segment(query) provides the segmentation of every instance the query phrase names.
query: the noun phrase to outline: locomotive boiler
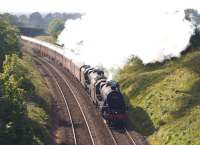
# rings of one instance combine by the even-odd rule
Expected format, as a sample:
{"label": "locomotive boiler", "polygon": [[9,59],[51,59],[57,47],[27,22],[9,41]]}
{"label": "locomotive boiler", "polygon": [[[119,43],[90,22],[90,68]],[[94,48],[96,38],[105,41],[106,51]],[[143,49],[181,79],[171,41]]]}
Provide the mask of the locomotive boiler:
{"label": "locomotive boiler", "polygon": [[111,126],[121,126],[124,124],[124,120],[128,119],[127,118],[127,113],[126,115],[127,108],[124,101],[123,96],[120,91],[118,83],[117,83],[114,81],[109,81],[105,82],[102,82],[100,85],[100,93],[103,99],[103,105],[101,106],[101,110],[102,116],[106,119],[107,123]]}

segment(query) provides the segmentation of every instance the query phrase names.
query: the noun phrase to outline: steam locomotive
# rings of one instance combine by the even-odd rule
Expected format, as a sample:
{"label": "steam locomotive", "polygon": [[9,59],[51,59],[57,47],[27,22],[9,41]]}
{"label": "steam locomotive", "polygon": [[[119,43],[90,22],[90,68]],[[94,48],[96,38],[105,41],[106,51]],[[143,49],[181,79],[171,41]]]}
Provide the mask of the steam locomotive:
{"label": "steam locomotive", "polygon": [[88,93],[90,95],[91,99],[101,114],[104,119],[105,119],[107,124],[111,127],[122,126],[127,119],[127,108],[124,101],[122,93],[120,92],[120,88],[118,83],[112,80],[113,81],[107,81],[107,79],[105,76],[103,71],[92,67],[88,65],[84,65],[83,63],[77,62],[70,57],[70,56],[66,56],[62,55],[64,54],[62,47],[57,46],[44,42],[29,37],[23,36],[22,35],[21,40],[22,44],[26,46],[31,47],[35,52],[41,56],[46,57],[60,64],[66,69],[73,74],[75,78],[79,81]]}

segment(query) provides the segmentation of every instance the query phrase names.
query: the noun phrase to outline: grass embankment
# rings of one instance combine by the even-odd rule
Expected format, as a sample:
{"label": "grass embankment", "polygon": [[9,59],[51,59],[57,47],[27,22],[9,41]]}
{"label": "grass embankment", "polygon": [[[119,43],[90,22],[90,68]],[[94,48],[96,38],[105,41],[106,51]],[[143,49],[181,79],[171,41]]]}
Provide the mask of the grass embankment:
{"label": "grass embankment", "polygon": [[44,41],[51,43],[55,43],[56,41],[52,36],[48,35],[40,35],[42,36],[37,36],[33,38]]}
{"label": "grass embankment", "polygon": [[33,62],[32,57],[25,53],[23,55],[23,59],[20,59],[19,61],[22,66],[28,71],[26,74],[27,76],[25,77],[29,78],[35,87],[35,94],[28,99],[27,101],[27,105],[28,117],[34,122],[36,122],[33,125],[35,130],[37,130],[41,137],[41,144],[49,144],[48,142],[49,138],[48,138],[50,134],[49,133],[50,128],[51,124],[50,123],[50,119],[49,115],[51,111],[52,102],[51,95],[40,73],[36,67]]}
{"label": "grass embankment", "polygon": [[122,90],[126,97],[126,101],[129,101],[131,109],[130,110],[130,114],[131,118],[136,130],[148,137],[149,142],[153,145],[199,145],[200,143],[200,92],[199,90],[200,86],[200,50],[193,50],[180,58],[168,61],[163,64],[151,64],[144,66],[137,60],[133,60],[128,63],[119,73],[117,77],[120,84]]}

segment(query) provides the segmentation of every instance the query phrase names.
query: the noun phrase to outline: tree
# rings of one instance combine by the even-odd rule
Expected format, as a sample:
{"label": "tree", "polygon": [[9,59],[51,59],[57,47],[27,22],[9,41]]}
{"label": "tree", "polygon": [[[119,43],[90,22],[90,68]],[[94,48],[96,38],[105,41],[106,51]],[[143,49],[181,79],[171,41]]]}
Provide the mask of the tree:
{"label": "tree", "polygon": [[18,26],[19,25],[18,18],[16,15],[12,15],[8,13],[5,13],[1,15],[1,18],[6,21],[12,25],[14,25]]}
{"label": "tree", "polygon": [[47,33],[48,31],[48,26],[50,22],[53,18],[53,15],[50,13],[48,13],[44,18],[44,28]]}
{"label": "tree", "polygon": [[54,18],[49,24],[48,29],[49,34],[55,39],[57,39],[58,36],[64,28],[64,21],[62,19],[58,18]]}
{"label": "tree", "polygon": [[17,53],[19,53],[19,41],[20,37],[19,32],[16,28],[12,26],[6,21],[5,20],[5,16],[4,18],[1,14],[0,16],[0,33],[1,31],[0,36],[0,69],[2,68],[2,64],[6,54]]}
{"label": "tree", "polygon": [[31,144],[32,140],[32,127],[29,125],[25,123],[26,113],[26,106],[25,102],[26,92],[27,91],[22,88],[22,83],[23,83],[25,79],[25,75],[22,68],[19,65],[18,59],[19,59],[17,55],[13,54],[14,55],[7,55],[3,66],[3,72],[1,75],[1,86],[3,91],[3,95],[0,98],[1,99],[0,106],[0,118],[1,123],[0,130],[0,144],[13,145],[13,144],[20,145]]}
{"label": "tree", "polygon": [[19,26],[26,26],[26,28],[29,24],[30,26],[29,21],[29,20],[27,16],[25,15],[20,15],[18,18],[18,20],[21,25]]}
{"label": "tree", "polygon": [[191,37],[190,40],[190,44],[192,47],[196,47],[195,48],[200,46],[200,30],[197,28],[196,28],[194,33]]}
{"label": "tree", "polygon": [[32,27],[41,28],[43,28],[43,20],[41,14],[39,12],[35,12],[31,14],[29,20],[32,25]]}

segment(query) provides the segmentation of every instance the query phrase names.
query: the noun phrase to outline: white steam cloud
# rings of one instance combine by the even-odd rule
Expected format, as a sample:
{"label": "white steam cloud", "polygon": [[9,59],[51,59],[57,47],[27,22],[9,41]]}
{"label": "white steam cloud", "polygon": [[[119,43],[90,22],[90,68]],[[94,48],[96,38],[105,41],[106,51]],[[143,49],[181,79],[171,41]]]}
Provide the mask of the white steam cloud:
{"label": "white steam cloud", "polygon": [[[151,5],[143,4],[136,6],[130,3],[122,1],[112,3],[110,2],[100,3],[91,3],[92,7],[88,8],[85,16],[78,20],[71,20],[66,22],[65,28],[58,38],[58,42],[65,45],[65,49],[71,50],[76,53],[76,58],[86,63],[94,66],[101,64],[107,68],[114,68],[123,65],[127,58],[131,55],[138,56],[143,62],[145,64],[158,61],[161,62],[172,57],[179,57],[181,52],[188,46],[190,38],[194,31],[194,28],[190,22],[184,19],[185,16],[184,9],[179,11],[171,10],[162,10],[162,7],[156,8],[152,8]],[[145,8],[144,5],[148,5]]]}

